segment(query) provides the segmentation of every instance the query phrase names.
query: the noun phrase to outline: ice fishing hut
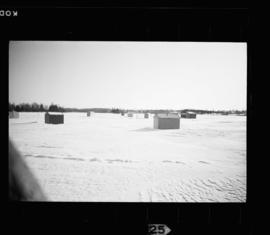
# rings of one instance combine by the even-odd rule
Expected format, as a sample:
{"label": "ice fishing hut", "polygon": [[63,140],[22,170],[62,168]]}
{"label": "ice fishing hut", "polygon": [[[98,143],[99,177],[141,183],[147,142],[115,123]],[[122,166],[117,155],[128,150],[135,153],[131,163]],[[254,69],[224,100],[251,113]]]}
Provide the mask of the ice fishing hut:
{"label": "ice fishing hut", "polygon": [[148,113],[144,113],[144,118],[149,118],[149,114]]}
{"label": "ice fishing hut", "polygon": [[154,119],[154,128],[157,129],[180,129],[180,115],[177,113],[164,113],[160,114],[155,114]]}
{"label": "ice fishing hut", "polygon": [[19,118],[19,112],[14,111],[10,111],[12,112],[9,112],[9,118]]}
{"label": "ice fishing hut", "polygon": [[48,124],[64,124],[64,114],[49,114],[47,111],[45,114],[45,123]]}
{"label": "ice fishing hut", "polygon": [[192,119],[196,119],[196,113],[192,112],[183,112],[185,113],[181,113],[181,118],[187,118]]}
{"label": "ice fishing hut", "polygon": [[88,117],[91,116],[91,111],[87,111],[87,115]]}

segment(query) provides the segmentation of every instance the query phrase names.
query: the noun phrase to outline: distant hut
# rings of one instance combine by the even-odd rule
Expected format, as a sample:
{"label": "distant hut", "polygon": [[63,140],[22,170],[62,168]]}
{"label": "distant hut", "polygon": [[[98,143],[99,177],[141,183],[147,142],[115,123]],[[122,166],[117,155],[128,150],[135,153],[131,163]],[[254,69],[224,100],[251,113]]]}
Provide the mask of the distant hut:
{"label": "distant hut", "polygon": [[12,112],[9,112],[9,118],[19,118],[19,112],[14,111],[10,111]]}
{"label": "distant hut", "polygon": [[171,113],[165,114],[161,113],[163,114],[155,114],[154,119],[154,128],[157,129],[180,129],[180,115],[177,113]]}
{"label": "distant hut", "polygon": [[144,113],[144,118],[149,118],[149,114],[148,113]]}
{"label": "distant hut", "polygon": [[128,113],[127,116],[129,117],[133,117],[133,113]]}
{"label": "distant hut", "polygon": [[47,111],[45,114],[45,123],[48,124],[64,124],[64,114],[49,114]]}
{"label": "distant hut", "polygon": [[196,113],[192,112],[183,112],[185,113],[181,113],[181,118],[194,119],[196,119]]}
{"label": "distant hut", "polygon": [[124,112],[121,112],[121,116],[124,116]]}
{"label": "distant hut", "polygon": [[91,116],[91,111],[87,111],[87,115],[88,117]]}

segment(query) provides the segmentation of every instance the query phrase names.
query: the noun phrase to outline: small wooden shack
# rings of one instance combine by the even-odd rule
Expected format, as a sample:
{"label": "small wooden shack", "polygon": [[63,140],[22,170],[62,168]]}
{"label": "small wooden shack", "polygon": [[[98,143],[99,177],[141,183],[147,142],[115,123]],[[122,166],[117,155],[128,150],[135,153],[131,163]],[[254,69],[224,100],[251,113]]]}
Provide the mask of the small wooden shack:
{"label": "small wooden shack", "polygon": [[121,112],[121,116],[124,116],[126,114],[123,112]]}
{"label": "small wooden shack", "polygon": [[196,113],[192,112],[183,112],[185,113],[181,113],[181,118],[187,118],[192,119],[196,119]]}
{"label": "small wooden shack", "polygon": [[148,113],[144,113],[144,118],[149,118],[149,114]]}
{"label": "small wooden shack", "polygon": [[91,111],[87,111],[87,115],[88,117],[91,116]]}
{"label": "small wooden shack", "polygon": [[47,111],[45,114],[45,123],[48,124],[64,124],[64,114],[49,114]]}
{"label": "small wooden shack", "polygon": [[157,129],[180,129],[180,115],[176,113],[170,113],[166,114],[155,114],[154,119],[154,128]]}
{"label": "small wooden shack", "polygon": [[9,118],[19,118],[19,112],[14,111],[10,111],[12,112],[9,112]]}

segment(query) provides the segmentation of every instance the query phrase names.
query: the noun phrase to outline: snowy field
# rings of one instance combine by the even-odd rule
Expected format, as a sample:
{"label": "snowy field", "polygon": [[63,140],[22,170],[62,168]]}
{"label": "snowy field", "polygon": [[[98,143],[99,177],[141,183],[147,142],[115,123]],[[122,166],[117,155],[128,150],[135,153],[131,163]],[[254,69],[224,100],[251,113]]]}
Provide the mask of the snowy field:
{"label": "snowy field", "polygon": [[153,130],[153,118],[145,119],[139,115],[130,118],[116,114],[102,114],[94,113],[91,117],[87,117],[85,113],[65,113],[64,125],[52,125],[44,123],[44,113],[20,113],[20,119],[9,119],[9,135],[30,166],[50,200],[55,201],[123,202],[246,202],[246,116],[197,115],[197,119],[180,119],[180,129],[174,130]]}

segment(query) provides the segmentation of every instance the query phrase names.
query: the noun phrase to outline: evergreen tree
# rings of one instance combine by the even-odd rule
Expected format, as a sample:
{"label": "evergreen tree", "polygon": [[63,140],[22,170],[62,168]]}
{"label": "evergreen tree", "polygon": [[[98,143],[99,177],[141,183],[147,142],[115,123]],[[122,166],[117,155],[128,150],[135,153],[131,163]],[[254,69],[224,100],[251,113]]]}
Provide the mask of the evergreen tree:
{"label": "evergreen tree", "polygon": [[44,112],[45,110],[42,103],[41,105],[40,103],[39,110],[40,112]]}
{"label": "evergreen tree", "polygon": [[30,112],[31,111],[34,112],[38,112],[39,110],[39,105],[36,103],[32,103],[31,108]]}
{"label": "evergreen tree", "polygon": [[9,111],[14,111],[15,109],[15,104],[13,103],[9,103]]}

